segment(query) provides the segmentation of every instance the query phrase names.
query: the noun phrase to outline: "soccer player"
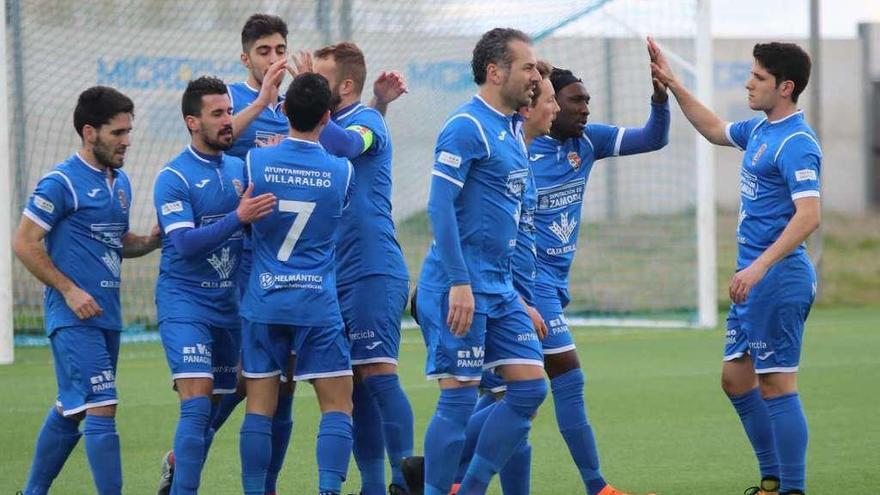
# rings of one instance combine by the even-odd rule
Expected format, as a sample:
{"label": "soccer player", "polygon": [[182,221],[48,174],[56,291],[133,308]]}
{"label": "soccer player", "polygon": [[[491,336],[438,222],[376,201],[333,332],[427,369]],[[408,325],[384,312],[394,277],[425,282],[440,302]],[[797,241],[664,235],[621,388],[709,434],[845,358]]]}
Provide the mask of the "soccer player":
{"label": "soccer player", "polygon": [[715,145],[732,146],[744,152],[740,173],[741,204],[737,234],[737,270],[728,286],[732,303],[728,318],[721,386],[732,403],[751,442],[760,467],[761,483],[746,492],[762,494],[805,494],[805,462],[808,431],[796,384],[804,325],[815,297],[816,277],[803,243],[820,224],[820,172],[822,153],[816,136],[796,104],[808,82],[811,66],[810,55],[793,43],[762,43],[754,45],[752,73],[746,83],[749,107],[766,115],[739,122],[725,122],[696,99],[677,78],[656,42],[647,40],[653,56],[652,74],[670,87],[686,117],[704,137]]}
{"label": "soccer player", "polygon": [[213,409],[221,395],[235,393],[240,346],[239,296],[235,278],[242,249],[243,226],[268,215],[275,207],[275,197],[269,193],[256,197],[243,189],[243,161],[222,153],[232,145],[232,113],[226,85],[219,78],[201,77],[189,82],[182,98],[183,119],[191,136],[191,143],[159,172],[154,187],[154,203],[164,236],[156,293],[160,336],[180,401],[180,415],[174,440],[175,470],[171,491],[176,494],[195,494],[198,490],[201,472],[214,432],[210,425]]}
{"label": "soccer player", "polygon": [[[523,204],[513,261],[513,285],[525,304],[539,337],[543,339],[546,335],[547,328],[541,316],[534,307],[533,295],[535,278],[537,273],[536,261],[535,231],[533,217],[538,199],[531,168],[523,199]],[[521,108],[518,113],[524,118],[523,127],[524,141],[527,147],[538,137],[548,133],[559,108],[549,76],[553,67],[540,59],[536,65],[542,80],[535,88],[529,105]],[[453,485],[453,494],[457,491],[472,457],[478,435],[494,404],[502,397],[506,387],[501,377],[493,372],[484,372],[480,384],[481,396],[467,425],[466,440],[456,478],[457,484]],[[527,495],[530,491],[531,446],[527,439],[518,448],[498,474],[504,495]]]}
{"label": "soccer player", "polygon": [[421,327],[428,352],[426,375],[438,380],[441,391],[437,407],[425,436],[425,494],[447,495],[452,485],[465,437],[465,427],[477,400],[477,389],[483,369],[498,371],[506,382],[507,391],[488,417],[477,442],[475,454],[461,485],[460,493],[484,493],[491,478],[529,434],[532,416],[547,394],[540,343],[525,308],[513,285],[511,269],[529,166],[517,109],[529,104],[535,86],[540,80],[529,36],[517,30],[498,28],[485,32],[473,50],[472,67],[479,94],[456,110],[441,130],[437,141],[428,210],[435,239],[424,262],[418,288],[417,303]]}
{"label": "soccer player", "polygon": [[365,55],[355,43],[344,42],[315,50],[313,59],[304,52],[296,60],[297,70],[317,72],[328,80],[332,91],[331,105],[332,119],[321,135],[321,143],[333,154],[349,158],[354,165],[355,175],[352,188],[351,205],[343,214],[336,256],[338,297],[350,345],[355,382],[353,398],[354,454],[362,479],[361,495],[381,495],[385,493],[384,457],[387,450],[392,472],[391,495],[409,493],[400,465],[403,458],[411,455],[413,446],[413,415],[411,406],[397,376],[397,367],[400,342],[400,318],[408,298],[408,275],[402,252],[396,240],[391,210],[392,148],[390,136],[382,115],[376,110],[359,102],[366,77]]}
{"label": "soccer player", "polygon": [[621,493],[606,482],[600,473],[598,453],[592,428],[587,418],[584,397],[584,378],[573,338],[565,321],[563,310],[569,302],[568,275],[576,252],[583,200],[587,181],[595,161],[608,157],[648,152],[661,149],[667,144],[670,120],[666,88],[655,79],[648,121],[642,128],[625,128],[602,124],[588,124],[590,95],[582,81],[570,71],[554,67],[550,77],[560,108],[548,135],[536,138],[528,149],[538,193],[535,221],[537,254],[537,273],[534,292],[535,305],[548,326],[548,336],[542,341],[545,367],[550,381],[558,427],[576,464],[589,495],[615,495]]}
{"label": "soccer player", "polygon": [[246,178],[255,193],[272,192],[278,199],[278,211],[252,225],[253,267],[242,305],[243,329],[242,368],[247,390],[247,409],[240,437],[243,488],[246,495],[263,495],[272,446],[272,421],[277,401],[280,375],[286,371],[291,347],[296,350],[297,357],[293,379],[313,382],[322,414],[317,440],[317,458],[320,494],[338,494],[345,479],[352,446],[351,402],[352,386],[350,355],[336,293],[335,247],[343,210],[347,202],[353,170],[349,160],[330,156],[317,141],[322,129],[330,119],[331,89],[321,75],[308,73],[296,76],[286,93],[285,110],[290,122],[289,136],[276,146],[251,150],[246,160]]}
{"label": "soccer player", "polygon": [[13,251],[29,271],[45,285],[44,312],[47,333],[53,354],[58,390],[56,405],[49,410],[38,436],[30,474],[24,493],[28,495],[46,494],[80,437],[84,435],[86,453],[99,495],[120,495],[122,488],[120,445],[115,422],[117,404],[116,371],[122,325],[119,291],[122,259],[145,255],[158,247],[160,240],[158,228],[145,237],[129,232],[129,214],[132,196],[129,179],[122,170],[125,154],[130,144],[134,106],[128,97],[110,87],[96,86],[81,92],[74,113],[74,126],[82,141],[78,152],[57,166],[40,180],[29,199],[14,237]]}

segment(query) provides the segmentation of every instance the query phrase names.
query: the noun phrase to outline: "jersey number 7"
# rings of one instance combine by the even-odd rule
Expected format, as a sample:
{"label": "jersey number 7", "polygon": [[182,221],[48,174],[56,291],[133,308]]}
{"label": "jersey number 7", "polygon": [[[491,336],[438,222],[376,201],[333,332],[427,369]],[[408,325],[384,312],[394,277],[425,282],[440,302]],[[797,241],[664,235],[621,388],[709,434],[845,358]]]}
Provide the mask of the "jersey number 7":
{"label": "jersey number 7", "polygon": [[316,206],[314,202],[308,202],[288,200],[279,200],[278,205],[279,211],[286,212],[295,213],[296,217],[285,238],[276,256],[279,261],[286,262],[290,257],[295,246]]}

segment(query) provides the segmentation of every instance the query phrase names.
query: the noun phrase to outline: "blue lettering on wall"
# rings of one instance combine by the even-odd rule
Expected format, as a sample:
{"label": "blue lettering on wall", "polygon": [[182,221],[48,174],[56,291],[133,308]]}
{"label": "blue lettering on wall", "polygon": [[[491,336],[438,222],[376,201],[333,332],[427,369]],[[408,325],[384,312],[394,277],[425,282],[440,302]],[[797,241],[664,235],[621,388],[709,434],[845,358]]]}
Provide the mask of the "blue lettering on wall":
{"label": "blue lettering on wall", "polygon": [[204,75],[213,75],[230,82],[243,76],[243,71],[238,61],[234,59],[202,59],[182,57],[166,57],[138,56],[117,58],[104,56],[97,59],[97,83],[127,89],[164,89],[183,90],[190,79]]}
{"label": "blue lettering on wall", "polygon": [[407,76],[412,86],[425,86],[433,89],[451,92],[465,91],[474,88],[470,64],[466,61],[441,61],[439,62],[411,62],[408,67]]}

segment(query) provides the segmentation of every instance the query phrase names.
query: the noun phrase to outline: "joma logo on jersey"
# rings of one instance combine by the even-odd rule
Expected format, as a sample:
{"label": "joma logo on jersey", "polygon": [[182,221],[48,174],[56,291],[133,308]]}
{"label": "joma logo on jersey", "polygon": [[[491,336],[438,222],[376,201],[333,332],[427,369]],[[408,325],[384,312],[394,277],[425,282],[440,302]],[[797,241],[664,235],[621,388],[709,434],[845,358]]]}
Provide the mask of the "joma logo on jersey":
{"label": "joma logo on jersey", "polygon": [[549,228],[561,242],[568,244],[572,234],[575,231],[578,221],[573,219],[569,220],[567,211],[560,214],[559,224],[555,221],[551,224]]}
{"label": "joma logo on jersey", "polygon": [[216,251],[207,261],[215,270],[221,280],[228,280],[237,266],[237,257],[234,255],[230,255],[230,247],[225,247],[221,249],[220,255],[218,258]]}
{"label": "joma logo on jersey", "polygon": [[210,179],[204,179],[195,184],[195,187],[200,188],[204,188],[210,181]]}

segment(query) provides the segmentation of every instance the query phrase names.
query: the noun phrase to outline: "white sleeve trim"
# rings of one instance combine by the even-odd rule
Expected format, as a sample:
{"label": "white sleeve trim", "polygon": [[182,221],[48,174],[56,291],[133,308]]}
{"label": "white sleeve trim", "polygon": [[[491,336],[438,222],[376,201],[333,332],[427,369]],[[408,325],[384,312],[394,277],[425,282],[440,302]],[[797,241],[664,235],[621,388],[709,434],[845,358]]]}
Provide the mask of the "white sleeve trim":
{"label": "white sleeve trim", "polygon": [[471,120],[476,126],[480,134],[485,146],[487,154],[487,158],[491,157],[491,153],[488,141],[481,125],[477,119],[471,115],[464,113],[460,113],[462,114],[457,114],[449,118],[446,123],[443,127],[440,132],[442,133],[445,128],[456,118],[465,118]]}
{"label": "white sleeve trim", "polygon": [[178,171],[170,167],[164,167],[164,168],[160,170],[160,173],[167,171],[169,171],[173,173],[179,177],[184,183],[187,187],[188,189],[190,186],[188,182],[184,176]]}
{"label": "white sleeve trim", "polygon": [[35,223],[48,232],[52,230],[52,226],[49,225],[41,219],[40,219],[38,215],[26,208],[23,212],[24,217],[25,216]]}
{"label": "white sleeve trim", "polygon": [[626,128],[620,127],[617,134],[614,147],[612,156],[619,156],[621,146],[624,135]]}
{"label": "white sleeve trim", "polygon": [[194,222],[186,221],[181,222],[176,222],[169,225],[164,229],[165,235],[169,234],[173,231],[183,228],[195,228]]}
{"label": "white sleeve trim", "polygon": [[743,148],[738,145],[732,137],[731,132],[731,128],[734,122],[728,122],[725,127],[725,135],[730,144],[734,147],[741,151],[744,151]]}
{"label": "white sleeve trim", "polygon": [[808,191],[803,191],[792,194],[791,197],[792,200],[796,200],[808,197],[820,197],[820,191],[814,190],[806,190]]}
{"label": "white sleeve trim", "polygon": [[801,135],[805,136],[815,143],[818,149],[820,158],[822,156],[821,152],[821,148],[818,142],[808,133],[803,131],[799,131],[790,135],[783,140],[774,156],[774,162],[776,161],[783,148],[788,141],[796,136]]}
{"label": "white sleeve trim", "polygon": [[245,170],[247,177],[246,177],[248,185],[251,185],[253,182],[253,178],[251,170],[250,154],[250,150],[246,153],[245,160],[245,166],[246,164]]}
{"label": "white sleeve trim", "polygon": [[56,174],[62,177],[66,184],[67,184],[68,188],[72,195],[74,203],[74,211],[78,211],[78,197],[69,178],[63,173],[59,171],[55,170],[47,174],[46,177],[50,175]]}
{"label": "white sleeve trim", "polygon": [[441,172],[437,170],[433,170],[432,175],[445,179],[458,186],[459,187],[463,187],[464,183],[463,182],[453,178],[452,177]]}

